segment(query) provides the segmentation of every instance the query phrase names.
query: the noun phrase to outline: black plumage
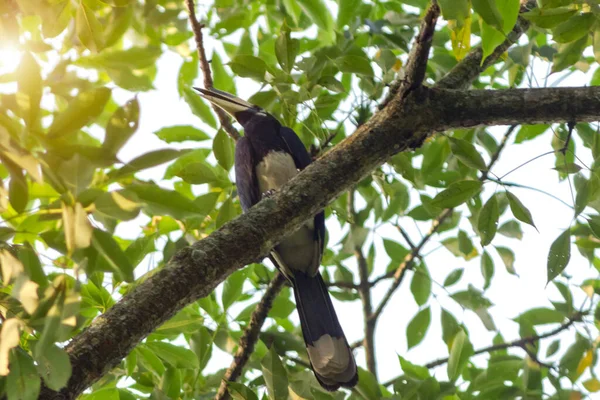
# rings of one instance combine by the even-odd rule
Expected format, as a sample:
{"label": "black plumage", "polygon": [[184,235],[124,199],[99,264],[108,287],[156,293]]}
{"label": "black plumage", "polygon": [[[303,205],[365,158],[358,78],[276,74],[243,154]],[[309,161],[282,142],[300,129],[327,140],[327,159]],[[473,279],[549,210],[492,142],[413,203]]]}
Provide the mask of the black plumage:
{"label": "black plumage", "polygon": [[[271,253],[272,260],[293,286],[303,334],[312,368],[320,384],[328,390],[337,390],[340,386],[351,387],[357,383],[358,377],[356,364],[334,309],[330,296],[319,272],[319,268],[324,248],[325,231],[324,214],[322,210],[299,229],[276,246]],[[236,142],[235,161],[236,185],[242,207],[245,212],[259,201],[265,194],[277,189],[311,163],[311,158],[303,144],[292,129],[282,126],[277,119],[260,108],[227,93],[212,89],[197,89],[203,97],[231,114],[244,128],[244,136]]]}

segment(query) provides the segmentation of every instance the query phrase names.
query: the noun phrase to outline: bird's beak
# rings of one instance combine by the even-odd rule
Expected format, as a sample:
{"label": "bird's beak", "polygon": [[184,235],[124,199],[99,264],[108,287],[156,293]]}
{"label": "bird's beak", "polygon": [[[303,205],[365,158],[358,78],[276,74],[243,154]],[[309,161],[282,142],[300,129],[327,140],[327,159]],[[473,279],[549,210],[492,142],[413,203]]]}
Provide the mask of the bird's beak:
{"label": "bird's beak", "polygon": [[252,104],[229,93],[212,88],[206,89],[194,87],[200,94],[204,98],[213,104],[219,107],[235,118],[237,113],[248,110],[255,107]]}

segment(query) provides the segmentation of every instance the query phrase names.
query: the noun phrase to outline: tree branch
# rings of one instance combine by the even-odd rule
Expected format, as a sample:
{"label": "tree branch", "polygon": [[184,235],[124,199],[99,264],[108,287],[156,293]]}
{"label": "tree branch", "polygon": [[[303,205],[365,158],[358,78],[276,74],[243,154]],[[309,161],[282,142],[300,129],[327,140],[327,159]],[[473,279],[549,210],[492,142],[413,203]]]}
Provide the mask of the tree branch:
{"label": "tree branch", "polygon": [[286,281],[285,277],[278,271],[270,283],[261,300],[253,312],[249,323],[239,341],[238,348],[230,366],[226,371],[216,396],[214,400],[225,400],[231,398],[227,390],[227,381],[235,382],[241,376],[243,369],[254,349],[263,325],[275,299],[283,287]]}
{"label": "tree branch", "polygon": [[[471,357],[482,354],[496,351],[505,350],[509,348],[518,347],[523,349],[531,356],[529,352],[526,348],[526,345],[536,343],[543,339],[554,336],[568,329],[576,322],[581,321],[585,313],[581,312],[577,312],[569,317],[567,321],[556,328],[550,331],[540,335],[535,335],[522,338],[514,341],[502,343],[485,347],[475,351],[474,352]],[[424,365],[425,368],[431,369],[448,363],[450,357],[446,357],[431,362]],[[543,367],[550,368],[553,366],[540,362],[534,354],[534,361]],[[384,386],[390,386],[398,379],[398,376],[382,384]]]}
{"label": "tree branch", "polygon": [[147,335],[189,303],[207,295],[232,272],[266,254],[287,235],[296,230],[308,219],[395,154],[419,146],[431,132],[482,125],[507,125],[519,123],[543,123],[565,121],[595,121],[600,113],[600,87],[460,91],[421,88],[413,91],[403,99],[397,97],[352,134],[297,175],[272,197],[261,201],[246,213],[227,223],[207,237],[177,252],[164,268],[137,286],[103,315],[95,319],[85,331],[75,337],[66,347],[72,363],[73,373],[66,387],[58,393],[43,387],[41,399],[74,398],[118,363]]}
{"label": "tree branch", "polygon": [[[201,69],[203,73],[203,82],[205,88],[213,88],[213,80],[210,65],[207,59],[204,46],[202,28],[205,26],[196,19],[194,0],[185,0],[186,5],[189,13],[189,17],[196,45]],[[238,131],[234,127],[231,122],[231,120],[225,111],[215,105],[211,105],[217,115],[222,127],[231,138],[236,141],[241,137]]]}
{"label": "tree branch", "polygon": [[[377,379],[377,366],[375,352],[375,344],[374,339],[375,325],[371,319],[372,308],[371,295],[371,287],[369,283],[369,275],[367,262],[364,256],[360,245],[354,246],[354,252],[358,267],[359,275],[359,280],[358,291],[362,302],[364,326],[364,335],[363,344],[365,351],[365,355],[367,368]],[[355,188],[351,188],[348,192],[348,203],[347,201],[348,214],[352,216],[352,225],[354,225],[357,218],[354,200],[355,192]]]}
{"label": "tree branch", "polygon": [[[390,273],[390,277],[393,276],[394,280],[391,286],[386,293],[376,310],[376,311],[371,315],[374,325],[395,291],[402,282],[406,269],[410,267],[415,258],[419,257],[419,253],[424,246],[438,230],[442,222],[452,214],[453,209],[445,209],[434,219],[428,232],[421,240],[418,245],[413,246],[412,250],[405,258],[395,271]],[[479,180],[484,181],[487,177],[490,170],[496,163],[510,136],[517,126],[513,125],[505,133],[501,142],[495,152],[493,153],[485,171],[483,171]],[[371,285],[373,285],[377,282],[372,282]],[[384,277],[388,277],[387,273]]]}
{"label": "tree branch", "polygon": [[[475,48],[445,76],[437,82],[436,87],[443,88],[465,89],[486,69],[497,61],[500,57],[505,52],[514,44],[517,43],[522,34],[526,32],[530,26],[530,22],[519,16],[516,24],[513,29],[507,36],[506,40],[501,44],[482,62],[483,56],[483,51],[481,45]],[[521,6],[520,13],[525,12],[537,7],[536,0],[521,0]]]}

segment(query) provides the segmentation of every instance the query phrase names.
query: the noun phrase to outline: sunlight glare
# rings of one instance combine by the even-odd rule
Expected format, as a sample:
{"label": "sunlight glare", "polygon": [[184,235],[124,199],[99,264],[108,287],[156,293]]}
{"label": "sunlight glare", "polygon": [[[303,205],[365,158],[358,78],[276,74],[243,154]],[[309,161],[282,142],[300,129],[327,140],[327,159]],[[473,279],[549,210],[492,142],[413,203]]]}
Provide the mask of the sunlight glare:
{"label": "sunlight glare", "polygon": [[11,46],[5,47],[0,45],[0,74],[5,73],[12,72],[16,69],[20,62],[23,52],[15,47]]}

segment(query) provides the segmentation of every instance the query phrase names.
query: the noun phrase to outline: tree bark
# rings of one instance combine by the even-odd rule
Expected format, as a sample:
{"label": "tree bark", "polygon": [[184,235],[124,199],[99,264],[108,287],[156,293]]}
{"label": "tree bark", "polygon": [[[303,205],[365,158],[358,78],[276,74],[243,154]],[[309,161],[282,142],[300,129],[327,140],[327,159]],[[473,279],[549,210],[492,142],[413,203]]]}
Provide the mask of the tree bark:
{"label": "tree bark", "polygon": [[264,255],[283,238],[393,155],[401,151],[419,147],[431,132],[483,125],[497,125],[528,124],[570,121],[596,121],[600,112],[600,87],[461,91],[420,87],[405,94],[403,98],[396,96],[387,105],[354,133],[300,173],[273,196],[260,202],[247,213],[226,224],[206,238],[178,252],[167,266],[136,287],[103,315],[94,320],[90,327],[73,339],[66,348],[73,367],[73,373],[66,388],[58,393],[45,388],[39,397],[43,399],[72,399],[116,365],[147,335],[186,305],[208,294],[232,272]]}

